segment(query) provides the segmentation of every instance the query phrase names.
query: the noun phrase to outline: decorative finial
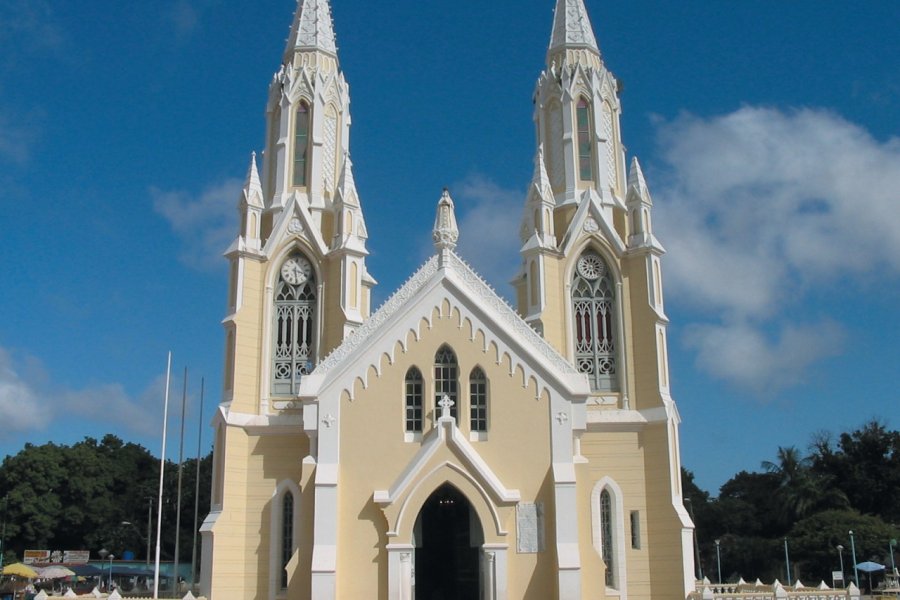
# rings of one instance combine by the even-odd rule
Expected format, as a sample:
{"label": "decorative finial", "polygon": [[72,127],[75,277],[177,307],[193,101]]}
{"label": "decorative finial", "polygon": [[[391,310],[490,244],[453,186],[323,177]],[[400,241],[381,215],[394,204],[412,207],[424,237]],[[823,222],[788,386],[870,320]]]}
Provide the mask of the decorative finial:
{"label": "decorative finial", "polygon": [[446,187],[438,204],[435,222],[433,232],[433,239],[435,246],[438,250],[452,250],[456,248],[459,235],[455,214],[454,204],[448,189]]}

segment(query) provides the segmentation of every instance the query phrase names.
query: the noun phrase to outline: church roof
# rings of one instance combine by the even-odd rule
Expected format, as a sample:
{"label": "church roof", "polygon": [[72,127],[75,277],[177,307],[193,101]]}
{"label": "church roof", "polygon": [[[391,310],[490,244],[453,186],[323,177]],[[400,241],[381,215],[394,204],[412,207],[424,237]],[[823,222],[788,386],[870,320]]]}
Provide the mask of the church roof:
{"label": "church roof", "polygon": [[[417,298],[450,279],[450,285],[461,292],[460,296],[467,296],[480,313],[479,317],[495,331],[514,341],[512,350],[517,353],[531,356],[530,365],[544,374],[571,388],[572,393],[589,393],[586,379],[536,331],[465,262],[455,252],[448,250],[443,261],[440,254],[433,256],[367,320],[322,362],[307,379],[313,388],[318,388],[355,363],[355,357],[363,357],[371,344],[382,345],[377,342],[397,323],[404,320]],[[316,393],[311,389],[307,388],[300,393]],[[371,348],[377,357],[383,352]],[[403,328],[404,338],[409,328]]]}
{"label": "church roof", "polygon": [[296,50],[319,50],[336,56],[337,52],[330,5],[328,0],[299,0],[286,50],[286,55]]}
{"label": "church roof", "polygon": [[549,50],[551,54],[555,51],[565,48],[578,47],[586,47],[599,53],[599,48],[583,0],[557,0],[555,11],[553,28]]}

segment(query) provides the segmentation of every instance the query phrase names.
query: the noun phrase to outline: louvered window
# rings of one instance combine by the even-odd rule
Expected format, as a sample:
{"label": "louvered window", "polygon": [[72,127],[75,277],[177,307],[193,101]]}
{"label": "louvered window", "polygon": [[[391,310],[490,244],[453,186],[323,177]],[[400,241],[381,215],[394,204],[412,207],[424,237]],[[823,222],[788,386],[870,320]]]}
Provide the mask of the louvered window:
{"label": "louvered window", "polygon": [[275,291],[274,312],[273,393],[277,395],[287,395],[296,394],[302,376],[311,372],[314,363],[316,339],[316,282],[310,263],[304,257],[297,255],[289,259],[283,264]]}
{"label": "louvered window", "polygon": [[616,347],[614,326],[616,309],[613,282],[608,266],[600,256],[593,252],[587,252],[579,258],[572,284],[572,300],[575,343],[575,359],[578,370],[589,375],[592,391],[614,391],[616,386]]}
{"label": "louvered window", "polygon": [[295,114],[294,139],[293,173],[292,180],[293,185],[297,187],[304,187],[307,183],[307,163],[309,147],[310,119],[309,107],[305,104],[301,102]]}

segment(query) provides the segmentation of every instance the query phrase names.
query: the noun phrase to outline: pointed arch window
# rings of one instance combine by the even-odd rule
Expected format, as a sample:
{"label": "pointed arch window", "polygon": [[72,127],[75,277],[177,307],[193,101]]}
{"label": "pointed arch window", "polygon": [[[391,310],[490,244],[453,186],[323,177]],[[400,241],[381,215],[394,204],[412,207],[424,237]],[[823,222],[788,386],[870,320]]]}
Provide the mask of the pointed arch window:
{"label": "pointed arch window", "polygon": [[423,377],[419,369],[415,367],[411,367],[407,372],[405,380],[405,429],[407,433],[420,433],[423,429]]}
{"label": "pointed arch window", "polygon": [[591,133],[592,118],[590,105],[586,99],[580,98],[577,105],[576,110],[578,153],[579,179],[583,181],[589,181],[593,179],[593,137]]}
{"label": "pointed arch window", "polygon": [[469,378],[470,388],[470,428],[472,432],[485,433],[488,429],[488,381],[484,371],[480,368],[476,366],[471,373]]}
{"label": "pointed arch window", "polygon": [[608,266],[601,256],[589,250],[578,259],[572,283],[572,305],[574,326],[575,356],[576,367],[579,371],[588,375],[593,391],[616,391],[616,347],[614,326],[616,309],[613,280]]}
{"label": "pointed arch window", "polygon": [[458,422],[458,404],[459,400],[458,387],[458,365],[456,355],[450,347],[445,345],[440,348],[435,356],[434,376],[435,382],[435,405],[436,415],[440,415],[439,403],[446,394],[453,403],[450,412],[453,418]]}
{"label": "pointed arch window", "polygon": [[288,563],[293,555],[294,521],[294,495],[289,491],[283,494],[281,510],[281,571],[280,586],[282,590],[288,588],[288,575],[286,570]]}
{"label": "pointed arch window", "polygon": [[310,118],[309,107],[305,103],[301,102],[295,112],[293,166],[292,184],[296,187],[305,187],[307,184],[307,162],[309,150]]}
{"label": "pointed arch window", "polygon": [[615,587],[614,566],[612,508],[612,500],[609,490],[605,489],[600,493],[600,528],[601,550],[602,558],[606,566],[605,581],[606,587]]}
{"label": "pointed arch window", "polygon": [[316,322],[316,282],[311,263],[304,256],[297,254],[287,259],[281,267],[274,297],[273,358],[273,393],[282,395],[295,394],[298,389],[301,377],[312,371],[317,341]]}

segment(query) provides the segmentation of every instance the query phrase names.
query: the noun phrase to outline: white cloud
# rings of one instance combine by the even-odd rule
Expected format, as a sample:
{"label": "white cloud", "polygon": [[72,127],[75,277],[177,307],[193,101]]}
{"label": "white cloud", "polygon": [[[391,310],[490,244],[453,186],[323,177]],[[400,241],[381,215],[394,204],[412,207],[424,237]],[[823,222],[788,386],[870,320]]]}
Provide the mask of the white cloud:
{"label": "white cloud", "polygon": [[0,347],[0,422],[4,423],[0,431],[0,435],[42,429],[47,426],[47,413],[41,409],[38,395],[32,385],[21,376],[13,362],[12,358],[8,351]]}
{"label": "white cloud", "polygon": [[460,229],[459,252],[485,279],[495,285],[500,293],[509,296],[511,291],[507,283],[515,274],[520,263],[519,252],[521,244],[518,237],[519,223],[526,195],[521,191],[504,189],[483,175],[471,175],[452,189]]}
{"label": "white cloud", "polygon": [[237,233],[237,203],[243,183],[237,179],[228,179],[222,182],[209,186],[196,198],[183,191],[164,191],[154,188],[150,190],[155,210],[169,222],[173,230],[182,240],[184,247],[181,257],[183,262],[193,268],[206,271],[217,270],[224,267],[225,263],[221,257]]}
{"label": "white cloud", "polygon": [[692,325],[689,343],[698,353],[698,365],[714,375],[747,387],[759,388],[758,382],[797,383],[805,368],[835,353],[827,348],[840,337],[838,324],[791,323],[786,316],[788,310],[813,301],[827,313],[826,294],[831,287],[877,272],[893,278],[900,272],[900,219],[895,218],[900,199],[900,138],[878,141],[865,130],[832,113],[820,110],[781,111],[769,108],[746,107],[730,114],[706,119],[685,115],[659,125],[659,143],[665,165],[662,185],[656,184],[658,234],[667,248],[666,267],[669,298],[703,316],[705,323]]}
{"label": "white cloud", "polygon": [[0,346],[0,420],[3,424],[0,434],[25,433],[46,430],[56,421],[65,419],[88,420],[94,424],[105,426],[112,432],[127,432],[140,435],[155,435],[161,420],[159,399],[163,397],[164,377],[159,377],[142,393],[136,398],[129,395],[121,384],[114,383],[97,385],[78,390],[56,389],[47,382],[52,380],[45,367],[38,359],[10,351]]}

